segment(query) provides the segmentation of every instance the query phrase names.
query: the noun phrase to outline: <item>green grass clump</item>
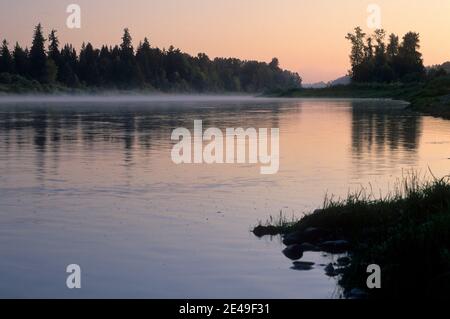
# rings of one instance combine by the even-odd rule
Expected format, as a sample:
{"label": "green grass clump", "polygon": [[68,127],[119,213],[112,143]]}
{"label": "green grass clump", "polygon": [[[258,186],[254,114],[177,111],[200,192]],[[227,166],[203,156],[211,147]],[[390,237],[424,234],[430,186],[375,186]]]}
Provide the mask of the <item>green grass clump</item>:
{"label": "green grass clump", "polygon": [[281,210],[280,213],[277,217],[270,216],[269,219],[264,222],[260,221],[256,227],[254,227],[253,232],[256,236],[261,237],[268,235],[272,235],[273,236],[287,233],[295,231],[295,227],[297,222],[293,215],[290,219],[285,216]]}
{"label": "green grass clump", "polygon": [[423,182],[415,175],[411,174],[398,183],[394,191],[385,197],[375,199],[371,192],[364,190],[351,194],[344,200],[325,199],[324,208],[290,223],[278,222],[274,224],[279,232],[284,234],[296,231],[302,231],[311,227],[319,228],[329,231],[335,239],[347,239],[352,245],[352,263],[345,271],[339,284],[346,289],[359,288],[366,288],[367,266],[371,264],[380,265],[382,270],[382,288],[370,291],[372,297],[389,298],[425,296],[423,297],[450,297],[450,177]]}

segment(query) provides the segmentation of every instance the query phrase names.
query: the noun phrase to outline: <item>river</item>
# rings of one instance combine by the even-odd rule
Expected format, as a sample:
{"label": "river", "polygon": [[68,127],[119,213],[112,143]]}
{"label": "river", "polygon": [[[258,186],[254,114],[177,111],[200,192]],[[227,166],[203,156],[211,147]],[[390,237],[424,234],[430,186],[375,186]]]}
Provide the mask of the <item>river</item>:
{"label": "river", "polygon": [[[362,186],[371,188],[374,193],[385,193],[393,189],[395,181],[411,169],[425,175],[430,169],[436,177],[450,174],[450,121],[409,113],[402,102],[383,100],[312,99],[277,99],[244,97],[192,96],[141,97],[137,96],[101,97],[0,97],[0,297],[45,298],[134,298],[338,298],[340,293],[335,280],[325,276],[323,266],[334,257],[315,253],[306,254],[303,260],[316,262],[311,271],[291,270],[292,263],[281,254],[283,247],[279,238],[257,239],[250,231],[252,226],[282,212],[286,217],[299,216],[320,207],[326,194],[338,197]],[[260,164],[190,164],[175,165],[171,159],[171,132],[178,127],[192,128],[195,120],[203,120],[203,126],[223,129],[231,127],[280,128],[280,166],[277,175],[260,175]],[[77,263],[81,268],[82,289],[69,290],[66,286],[66,266]]]}

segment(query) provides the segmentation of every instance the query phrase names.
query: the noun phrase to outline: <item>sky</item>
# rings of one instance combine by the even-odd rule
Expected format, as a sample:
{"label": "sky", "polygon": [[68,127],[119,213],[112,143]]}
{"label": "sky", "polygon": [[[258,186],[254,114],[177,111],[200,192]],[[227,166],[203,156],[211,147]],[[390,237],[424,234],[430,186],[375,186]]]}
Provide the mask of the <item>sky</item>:
{"label": "sky", "polygon": [[[282,67],[299,73],[306,83],[332,80],[346,74],[349,68],[348,57],[350,46],[344,36],[359,24],[368,33],[372,32],[367,23],[370,13],[366,12],[370,4],[377,4],[381,10],[381,21],[383,29],[402,35],[409,31],[419,32],[422,40],[422,51],[426,65],[438,64],[450,60],[450,0],[240,0],[10,0],[0,0],[0,38],[6,38],[12,45],[17,41],[24,46],[30,44],[33,27],[41,21],[47,34],[53,28],[57,29],[62,43],[70,42],[79,48],[83,41],[89,41],[96,46],[120,43],[124,26],[130,29],[135,45],[147,35],[152,45],[162,48],[173,45],[190,54],[205,53],[210,57],[235,57],[269,62],[274,57],[278,57]],[[81,7],[81,29],[69,29],[66,25],[68,14],[65,9],[73,2]]]}

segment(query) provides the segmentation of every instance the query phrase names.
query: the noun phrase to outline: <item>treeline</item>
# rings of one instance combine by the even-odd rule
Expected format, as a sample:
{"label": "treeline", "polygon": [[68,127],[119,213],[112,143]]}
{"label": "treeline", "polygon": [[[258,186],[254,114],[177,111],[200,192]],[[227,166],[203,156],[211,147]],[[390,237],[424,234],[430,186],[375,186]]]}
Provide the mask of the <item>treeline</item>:
{"label": "treeline", "polygon": [[376,29],[372,35],[367,35],[360,27],[356,27],[353,33],[349,33],[346,37],[352,44],[351,52],[350,56],[351,66],[350,74],[353,82],[378,82],[382,83],[397,82],[420,82],[426,79],[427,75],[426,69],[423,64],[422,54],[419,52],[420,46],[420,38],[418,33],[412,32],[405,34],[401,41],[398,36],[394,34],[390,34],[386,42],[386,31],[382,29]]}
{"label": "treeline", "polygon": [[233,58],[216,58],[212,60],[205,54],[201,53],[194,57],[171,46],[168,50],[152,47],[147,37],[134,49],[129,30],[125,28],[121,45],[111,46],[104,45],[99,49],[94,47],[91,43],[83,44],[79,54],[71,44],[66,44],[60,48],[60,44],[56,30],[52,30],[47,40],[44,36],[41,24],[35,27],[31,49],[23,48],[17,43],[11,51],[8,42],[3,40],[0,55],[0,83],[16,82],[44,84],[57,84],[72,88],[135,89],[144,88],[166,91],[225,92],[261,92],[269,90],[301,87],[301,77],[297,74],[280,68],[278,59],[274,58],[270,63],[251,61],[244,61]]}

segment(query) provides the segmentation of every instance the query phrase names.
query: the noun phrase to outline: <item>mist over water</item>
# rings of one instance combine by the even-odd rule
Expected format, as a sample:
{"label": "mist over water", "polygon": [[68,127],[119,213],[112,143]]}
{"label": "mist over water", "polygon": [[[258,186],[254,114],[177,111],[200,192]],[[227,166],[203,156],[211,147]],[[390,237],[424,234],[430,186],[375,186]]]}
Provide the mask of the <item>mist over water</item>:
{"label": "mist over water", "polygon": [[[321,206],[325,193],[345,196],[348,190],[371,184],[376,193],[388,191],[405,170],[415,169],[424,173],[430,168],[437,177],[449,174],[450,142],[450,122],[405,112],[403,103],[386,100],[306,99],[271,99],[242,96],[173,96],[109,95],[105,96],[30,96],[0,97],[0,274],[1,278],[0,297],[95,297],[198,298],[330,298],[336,296],[336,282],[326,277],[318,265],[330,261],[319,254],[307,254],[304,259],[316,262],[315,269],[305,272],[291,270],[292,263],[281,254],[282,245],[277,238],[258,240],[249,231],[254,224],[280,212],[298,216]],[[280,128],[280,172],[275,175],[260,175],[259,165],[174,165],[170,155],[173,144],[170,138],[173,129],[180,127],[193,128],[194,120],[202,120],[204,128],[215,127],[222,129],[230,127]],[[73,263],[80,264],[83,274],[83,289],[71,292],[65,287],[66,266]]]}
{"label": "mist over water", "polygon": [[259,100],[278,100],[274,98],[263,98],[250,95],[203,95],[187,94],[183,95],[165,94],[142,94],[136,93],[118,94],[112,90],[110,93],[104,92],[97,94],[79,94],[68,95],[64,94],[58,95],[40,95],[42,94],[35,95],[31,94],[11,95],[0,96],[0,104],[11,103],[84,103],[89,102],[94,103],[115,103],[144,102],[181,102],[185,103],[190,102],[220,102],[218,101],[230,102],[234,101],[241,102]]}

